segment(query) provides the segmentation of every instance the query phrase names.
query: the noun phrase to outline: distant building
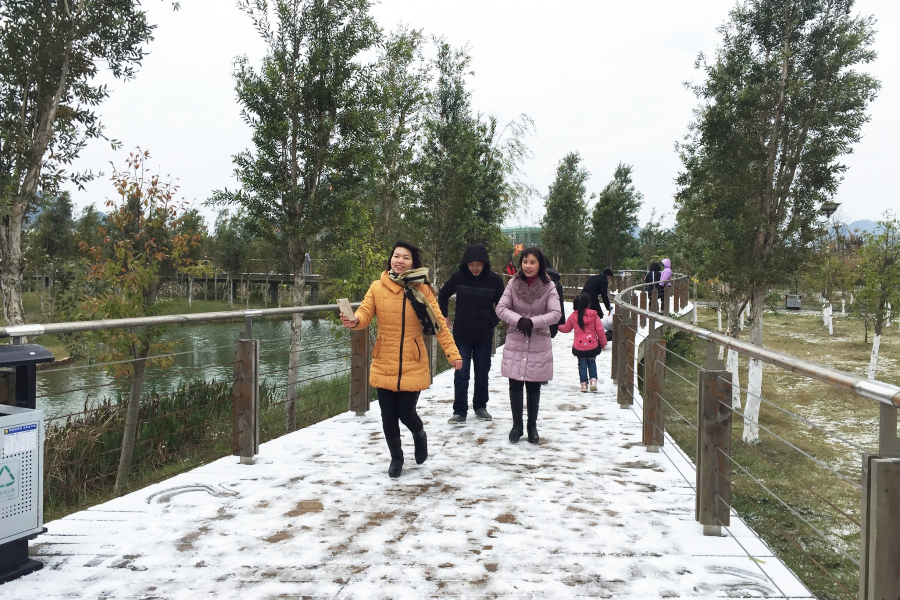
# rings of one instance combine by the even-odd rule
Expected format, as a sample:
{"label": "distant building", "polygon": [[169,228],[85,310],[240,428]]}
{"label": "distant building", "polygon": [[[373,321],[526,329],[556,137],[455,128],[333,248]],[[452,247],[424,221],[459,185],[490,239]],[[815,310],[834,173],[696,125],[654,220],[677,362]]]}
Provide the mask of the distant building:
{"label": "distant building", "polygon": [[511,228],[501,228],[502,233],[508,237],[513,245],[517,254],[522,249],[534,246],[540,246],[541,242],[540,238],[541,232],[541,227],[511,227]]}

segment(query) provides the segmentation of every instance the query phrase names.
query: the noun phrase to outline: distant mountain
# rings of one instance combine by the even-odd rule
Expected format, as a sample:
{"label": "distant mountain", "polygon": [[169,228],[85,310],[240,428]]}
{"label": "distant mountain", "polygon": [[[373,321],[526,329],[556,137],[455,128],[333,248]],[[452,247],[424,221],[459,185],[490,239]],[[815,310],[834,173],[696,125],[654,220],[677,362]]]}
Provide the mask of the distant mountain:
{"label": "distant mountain", "polygon": [[874,233],[878,228],[877,223],[868,219],[864,219],[866,220],[861,220],[850,223],[847,227],[851,233],[856,230],[858,230],[861,232]]}

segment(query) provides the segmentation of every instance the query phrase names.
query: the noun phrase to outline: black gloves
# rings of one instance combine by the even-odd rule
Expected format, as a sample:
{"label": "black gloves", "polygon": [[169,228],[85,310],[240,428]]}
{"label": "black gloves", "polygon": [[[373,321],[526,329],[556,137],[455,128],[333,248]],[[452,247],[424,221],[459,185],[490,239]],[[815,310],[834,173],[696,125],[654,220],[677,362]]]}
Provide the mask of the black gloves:
{"label": "black gloves", "polygon": [[525,336],[530,337],[532,332],[533,324],[532,320],[528,318],[523,317],[519,319],[517,325],[517,329],[522,332]]}

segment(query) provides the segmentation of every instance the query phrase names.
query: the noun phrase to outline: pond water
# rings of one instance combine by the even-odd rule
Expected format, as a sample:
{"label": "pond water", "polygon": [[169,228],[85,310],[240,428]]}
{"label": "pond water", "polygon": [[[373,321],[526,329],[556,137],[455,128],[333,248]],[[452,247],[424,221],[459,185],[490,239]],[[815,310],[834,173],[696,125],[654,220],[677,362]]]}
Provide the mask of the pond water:
{"label": "pond water", "polygon": [[[243,323],[213,323],[172,327],[162,337],[162,341],[177,341],[173,365],[168,370],[149,365],[146,371],[143,395],[172,392],[187,382],[199,379],[223,381],[233,379],[233,344],[244,328]],[[37,375],[37,408],[43,410],[47,418],[81,412],[100,397],[126,398],[129,383],[114,381],[105,365],[72,364],[58,369],[39,371]],[[303,320],[299,380],[305,380],[343,371],[349,367],[350,336],[341,327],[324,320]],[[253,323],[253,337],[260,340],[260,381],[283,384],[288,380],[290,320],[271,320]]]}

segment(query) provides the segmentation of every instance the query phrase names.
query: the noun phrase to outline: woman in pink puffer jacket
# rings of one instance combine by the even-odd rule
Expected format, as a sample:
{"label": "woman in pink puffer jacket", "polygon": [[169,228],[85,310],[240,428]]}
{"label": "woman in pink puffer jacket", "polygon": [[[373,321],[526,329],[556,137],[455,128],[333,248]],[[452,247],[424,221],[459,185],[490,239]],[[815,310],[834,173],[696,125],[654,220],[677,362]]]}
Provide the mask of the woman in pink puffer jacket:
{"label": "woman in pink puffer jacket", "polygon": [[536,424],[540,398],[541,382],[549,381],[553,376],[552,344],[549,326],[557,324],[561,314],[560,301],[554,284],[546,273],[547,260],[539,248],[533,247],[522,251],[519,262],[519,271],[509,282],[496,308],[496,315],[509,325],[504,346],[500,374],[510,379],[510,401],[513,419],[513,427],[509,435],[510,442],[517,442],[523,433],[522,420],[524,391],[527,390],[528,421],[527,425],[528,441],[537,444],[539,440]]}
{"label": "woman in pink puffer jacket", "polygon": [[589,382],[591,391],[597,391],[597,379],[596,356],[600,354],[607,344],[604,326],[596,311],[590,309],[590,298],[588,294],[582,293],[576,297],[573,303],[573,311],[565,323],[559,326],[559,332],[568,333],[574,329],[575,333],[572,352],[578,359],[581,388],[581,392],[587,392]]}

